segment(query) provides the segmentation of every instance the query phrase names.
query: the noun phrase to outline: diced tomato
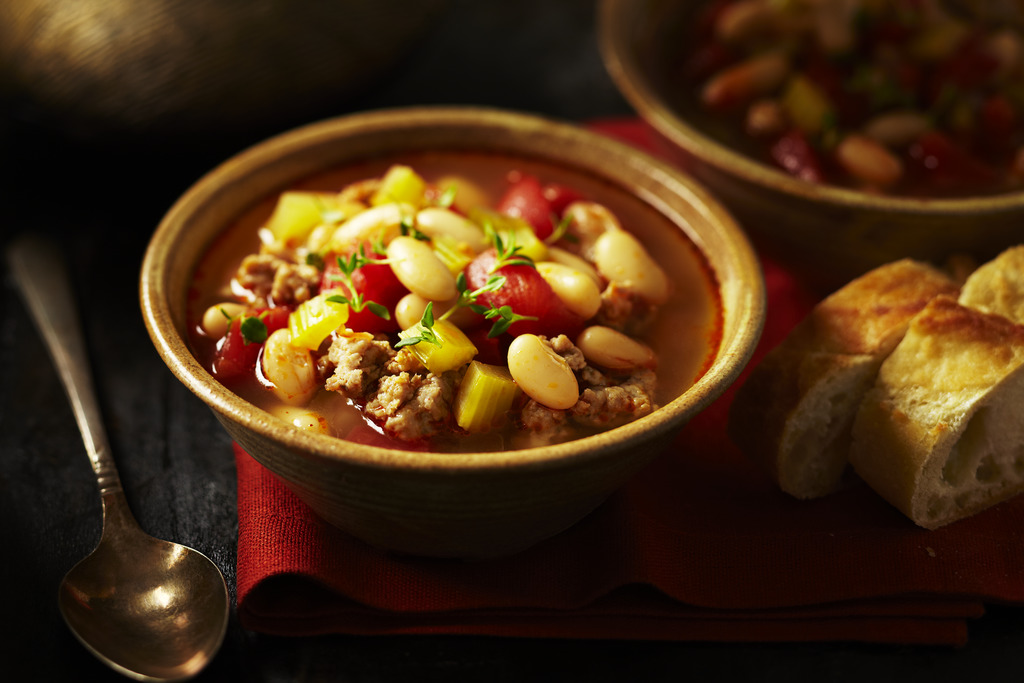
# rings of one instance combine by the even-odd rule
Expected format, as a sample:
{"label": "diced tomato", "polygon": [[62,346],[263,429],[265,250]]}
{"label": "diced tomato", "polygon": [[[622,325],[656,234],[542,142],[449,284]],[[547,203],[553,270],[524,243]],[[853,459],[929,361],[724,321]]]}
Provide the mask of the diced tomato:
{"label": "diced tomato", "polygon": [[[553,336],[564,333],[573,336],[581,330],[584,322],[583,318],[569,310],[535,268],[523,265],[507,265],[498,269],[496,274],[506,277],[505,285],[497,291],[483,295],[480,300],[492,307],[508,306],[518,315],[533,317],[537,320],[524,320],[513,323],[509,329],[509,334],[516,335],[526,333]],[[477,289],[485,285],[491,274],[491,269],[496,261],[496,252],[492,249],[481,253],[465,270],[467,282],[470,289]]]}
{"label": "diced tomato", "polygon": [[[383,305],[393,314],[395,305],[409,290],[400,282],[389,265],[378,263],[370,263],[356,269],[352,274],[352,282],[357,292],[363,295],[364,301],[372,301]],[[375,333],[380,332],[389,333],[398,331],[398,325],[393,316],[389,319],[381,318],[367,308],[359,311],[351,311],[346,325],[352,330]],[[341,276],[341,272],[336,260],[332,258],[326,261],[320,289],[340,288],[351,295]]]}
{"label": "diced tomato", "polygon": [[771,156],[777,164],[790,174],[803,180],[814,183],[822,183],[824,175],[821,163],[816,152],[809,143],[805,135],[798,129],[794,128],[784,134],[772,145],[770,150]]}
{"label": "diced tomato", "polygon": [[994,169],[955,144],[943,133],[936,131],[929,131],[920,137],[909,149],[909,156],[913,170],[923,178],[932,188],[963,190],[995,183],[998,175]]}
{"label": "diced tomato", "polygon": [[557,184],[546,184],[541,191],[544,198],[548,203],[550,211],[555,216],[561,216],[569,204],[583,199],[582,194],[575,190],[566,186]]}
{"label": "diced tomato", "polygon": [[475,360],[484,363],[494,365],[505,365],[507,361],[507,353],[508,347],[507,338],[498,337],[492,338],[487,336],[490,328],[486,327],[478,327],[471,330],[464,330],[467,336],[478,350]]}
{"label": "diced tomato", "polygon": [[545,198],[542,185],[538,179],[532,175],[522,174],[508,189],[495,208],[500,212],[521,219],[532,226],[539,239],[545,239],[553,233],[552,210],[550,202]]}
{"label": "diced tomato", "polygon": [[[224,337],[218,342],[212,363],[213,374],[222,381],[233,381],[252,374],[264,343],[246,342],[240,328],[241,316],[232,320]],[[287,326],[290,308],[282,306],[254,311],[248,315],[260,317],[267,329],[268,334]]]}

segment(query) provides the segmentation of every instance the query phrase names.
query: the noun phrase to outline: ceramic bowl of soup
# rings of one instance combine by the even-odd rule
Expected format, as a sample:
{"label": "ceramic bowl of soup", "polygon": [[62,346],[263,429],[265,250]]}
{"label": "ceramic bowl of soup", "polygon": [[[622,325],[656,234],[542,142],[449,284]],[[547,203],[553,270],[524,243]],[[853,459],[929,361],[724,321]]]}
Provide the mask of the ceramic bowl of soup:
{"label": "ceramic bowl of soup", "polygon": [[621,92],[656,133],[666,153],[724,201],[758,245],[824,285],[836,285],[879,264],[907,256],[938,262],[963,255],[981,260],[1020,240],[1024,203],[1024,101],[1020,87],[1024,52],[1020,16],[1005,16],[1007,3],[956,3],[966,15],[943,11],[943,2],[774,3],[761,0],[642,0],[604,0],[600,8],[600,43],[606,66]]}
{"label": "ceramic bowl of soup", "polygon": [[211,408],[233,439],[325,520],[369,544],[402,554],[480,559],[516,553],[575,524],[654,458],[666,452],[679,430],[734,382],[759,339],[765,311],[763,280],[754,250],[729,213],[691,179],[649,155],[573,125],[518,113],[476,108],[413,108],[356,114],[295,129],[246,150],[205,175],[172,206],[152,237],[141,271],[141,306],[154,346],[175,376]]}

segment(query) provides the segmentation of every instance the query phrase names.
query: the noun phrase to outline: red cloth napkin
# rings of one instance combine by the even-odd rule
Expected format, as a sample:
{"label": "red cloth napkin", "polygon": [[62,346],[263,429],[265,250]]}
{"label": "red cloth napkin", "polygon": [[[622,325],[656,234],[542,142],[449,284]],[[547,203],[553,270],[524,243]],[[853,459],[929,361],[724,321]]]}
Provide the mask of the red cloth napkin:
{"label": "red cloth napkin", "polygon": [[[505,636],[730,641],[848,641],[958,645],[967,641],[969,620],[982,616],[985,602],[1024,603],[1024,496],[975,517],[936,531],[921,530],[863,485],[815,502],[796,501],[778,491],[725,437],[725,422],[733,391],[729,391],[685,428],[671,449],[578,525],[511,558],[474,562],[398,557],[368,546],[321,521],[269,472],[237,447],[239,537],[237,574],[238,610],[244,628],[281,635],[450,633]],[[817,298],[775,263],[764,261],[769,303],[765,333],[750,366],[784,336]],[[633,120],[593,123],[596,129],[649,147],[648,130]]]}

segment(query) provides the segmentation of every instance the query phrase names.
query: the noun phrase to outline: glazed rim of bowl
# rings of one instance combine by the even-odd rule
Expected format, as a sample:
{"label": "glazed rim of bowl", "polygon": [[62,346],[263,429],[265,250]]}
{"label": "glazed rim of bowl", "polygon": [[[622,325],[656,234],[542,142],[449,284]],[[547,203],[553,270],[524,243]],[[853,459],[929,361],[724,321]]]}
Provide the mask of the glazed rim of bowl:
{"label": "glazed rim of bowl", "polygon": [[638,45],[645,33],[643,10],[653,3],[637,0],[602,0],[599,12],[599,43],[605,67],[621,92],[644,120],[670,141],[691,155],[723,171],[754,185],[767,188],[811,202],[821,202],[853,210],[882,210],[894,213],[968,215],[1024,208],[1024,192],[961,198],[919,198],[868,194],[839,186],[809,183],[743,154],[707,136],[683,119],[666,101],[649,70],[641,61]]}
{"label": "glazed rim of bowl", "polygon": [[[175,376],[211,408],[252,431],[310,455],[373,468],[450,471],[501,470],[511,466],[554,467],[601,456],[607,447],[642,435],[664,435],[716,399],[737,376],[752,354],[762,329],[765,312],[764,282],[755,252],[737,223],[705,190],[673,168],[629,146],[570,124],[525,114],[472,107],[429,107],[373,111],[314,123],[277,136],[251,147],[213,169],[182,195],[161,221],[145,253],[140,276],[140,300],[145,323],[158,353]],[[723,312],[720,346],[705,374],[682,395],[648,415],[615,429],[560,444],[499,452],[437,454],[369,446],[298,429],[243,400],[217,381],[193,356],[185,339],[184,303],[193,265],[217,235],[251,205],[318,171],[379,156],[431,150],[446,151],[486,151],[545,162],[597,178],[635,194],[681,229],[708,261],[716,278]],[[687,213],[716,227],[703,237],[688,224]],[[209,227],[189,243],[189,230],[197,221]],[[231,193],[242,184],[262,190]],[[382,142],[391,148],[372,147]]]}

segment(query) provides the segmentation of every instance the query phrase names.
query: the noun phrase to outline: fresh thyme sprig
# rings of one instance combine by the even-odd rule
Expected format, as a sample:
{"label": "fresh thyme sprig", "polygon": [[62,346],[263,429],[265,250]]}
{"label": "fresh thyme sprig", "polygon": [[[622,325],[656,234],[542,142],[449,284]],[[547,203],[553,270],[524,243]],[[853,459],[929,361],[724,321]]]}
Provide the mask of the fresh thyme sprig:
{"label": "fresh thyme sprig", "polygon": [[490,221],[485,221],[483,225],[485,235],[494,246],[496,253],[496,258],[488,272],[493,273],[505,266],[520,265],[531,267],[536,267],[533,259],[522,253],[522,247],[516,244],[514,232],[508,231],[505,238],[494,228]]}
{"label": "fresh thyme sprig", "polygon": [[554,227],[551,235],[544,240],[545,244],[554,244],[563,239],[575,242],[579,241],[572,235],[568,231],[573,221],[573,217],[567,214],[562,217]]}
{"label": "fresh thyme sprig", "polygon": [[423,342],[430,343],[440,348],[442,343],[433,328],[435,321],[433,314],[433,302],[428,302],[421,317],[420,326],[420,333],[417,335],[413,335],[400,339],[394,346],[395,349],[399,349],[405,346],[411,346]]}
{"label": "fresh thyme sprig", "polygon": [[[487,336],[492,339],[505,333],[514,322],[525,320],[537,320],[536,316],[527,316],[516,314],[509,305],[493,306],[478,303],[479,298],[485,294],[499,291],[508,280],[502,275],[491,275],[483,286],[474,290],[470,290],[464,274],[460,273],[455,280],[459,294],[455,303],[440,315],[436,320],[445,320],[459,308],[467,307],[489,320],[495,320]],[[434,331],[435,318],[433,312],[433,302],[428,302],[420,321],[420,334],[407,337],[396,343],[395,348],[426,342],[441,346],[441,342]]]}
{"label": "fresh thyme sprig", "polygon": [[390,313],[384,305],[371,300],[366,300],[363,293],[357,291],[352,278],[353,272],[364,265],[384,263],[383,259],[368,259],[364,246],[361,246],[346,259],[341,256],[336,256],[336,262],[341,275],[330,275],[329,278],[343,283],[351,295],[337,294],[327,297],[327,301],[335,303],[346,303],[355,313],[367,309],[384,320],[390,320]]}

